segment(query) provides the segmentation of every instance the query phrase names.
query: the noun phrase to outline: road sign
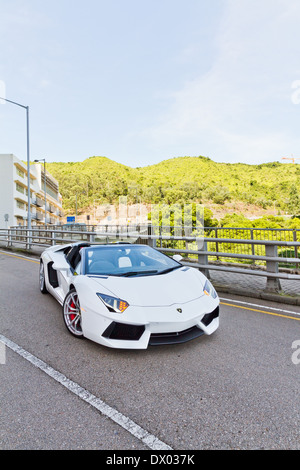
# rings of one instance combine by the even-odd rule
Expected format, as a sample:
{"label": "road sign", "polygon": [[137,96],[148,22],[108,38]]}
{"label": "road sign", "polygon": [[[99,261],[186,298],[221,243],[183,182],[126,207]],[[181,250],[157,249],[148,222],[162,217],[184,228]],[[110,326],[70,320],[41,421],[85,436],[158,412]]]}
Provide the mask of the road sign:
{"label": "road sign", "polygon": [[67,223],[74,223],[75,221],[75,216],[67,216]]}

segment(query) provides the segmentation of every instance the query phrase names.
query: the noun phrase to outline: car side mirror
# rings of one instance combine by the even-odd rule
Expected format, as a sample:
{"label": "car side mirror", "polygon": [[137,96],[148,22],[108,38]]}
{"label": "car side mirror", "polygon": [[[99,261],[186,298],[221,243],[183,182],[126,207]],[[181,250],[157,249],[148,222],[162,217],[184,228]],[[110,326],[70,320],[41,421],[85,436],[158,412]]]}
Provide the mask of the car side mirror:
{"label": "car side mirror", "polygon": [[179,262],[184,258],[180,255],[176,254],[174,256],[173,254],[173,259],[178,262]]}
{"label": "car side mirror", "polygon": [[64,270],[66,271],[70,269],[70,266],[66,263],[54,263],[52,266],[53,269],[58,271],[62,271]]}

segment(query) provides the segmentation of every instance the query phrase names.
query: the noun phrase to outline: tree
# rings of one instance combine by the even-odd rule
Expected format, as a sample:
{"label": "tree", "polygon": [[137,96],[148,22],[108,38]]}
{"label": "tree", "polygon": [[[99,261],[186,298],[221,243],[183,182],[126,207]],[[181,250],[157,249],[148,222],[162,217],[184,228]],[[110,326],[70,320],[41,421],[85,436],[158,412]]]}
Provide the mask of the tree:
{"label": "tree", "polygon": [[287,206],[290,213],[290,214],[295,215],[300,215],[300,198],[299,193],[296,186],[293,184],[290,191],[289,198]]}

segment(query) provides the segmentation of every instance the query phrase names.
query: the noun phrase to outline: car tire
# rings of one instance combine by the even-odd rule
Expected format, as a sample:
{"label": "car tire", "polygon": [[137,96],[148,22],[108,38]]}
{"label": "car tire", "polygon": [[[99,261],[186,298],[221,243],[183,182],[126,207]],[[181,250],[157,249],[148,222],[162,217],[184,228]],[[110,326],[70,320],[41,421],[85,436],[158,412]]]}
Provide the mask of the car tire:
{"label": "car tire", "polygon": [[45,270],[43,261],[40,261],[39,277],[39,281],[40,289],[41,293],[45,294],[48,293],[46,286],[45,275]]}
{"label": "car tire", "polygon": [[81,324],[81,311],[79,302],[78,295],[75,289],[71,289],[65,298],[63,306],[63,317],[65,325],[68,331],[74,336],[78,338],[83,338],[83,334]]}

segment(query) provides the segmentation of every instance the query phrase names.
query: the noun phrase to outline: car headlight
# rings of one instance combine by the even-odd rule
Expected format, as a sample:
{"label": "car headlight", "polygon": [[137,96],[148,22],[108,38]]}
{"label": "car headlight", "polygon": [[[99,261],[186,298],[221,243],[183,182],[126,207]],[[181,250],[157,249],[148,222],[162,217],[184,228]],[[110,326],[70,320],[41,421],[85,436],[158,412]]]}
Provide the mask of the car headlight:
{"label": "car headlight", "polygon": [[121,299],[110,296],[105,294],[97,293],[98,296],[102,301],[108,309],[110,311],[116,313],[122,313],[126,310],[129,305],[127,302]]}
{"label": "car headlight", "polygon": [[215,299],[217,298],[217,293],[213,286],[209,280],[206,280],[203,290],[206,295],[210,296]]}

